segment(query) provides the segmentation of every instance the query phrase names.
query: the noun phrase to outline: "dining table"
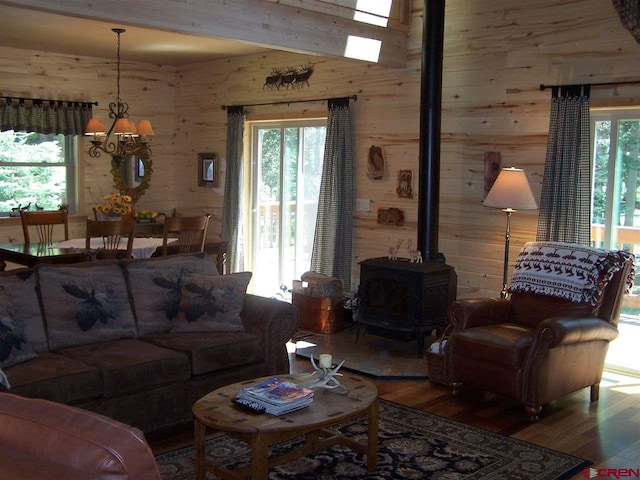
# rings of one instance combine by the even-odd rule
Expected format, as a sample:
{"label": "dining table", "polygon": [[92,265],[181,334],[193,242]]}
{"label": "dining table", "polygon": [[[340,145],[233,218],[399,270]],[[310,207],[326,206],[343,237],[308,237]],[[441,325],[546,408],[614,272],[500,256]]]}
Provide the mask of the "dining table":
{"label": "dining table", "polygon": [[50,243],[42,242],[44,243],[35,242],[26,244],[4,244],[0,245],[0,271],[4,271],[6,267],[6,262],[10,262],[25,266],[30,268],[40,263],[57,264],[66,264],[87,261],[88,257],[84,251],[72,250],[57,247]]}
{"label": "dining table", "polygon": [[[163,243],[163,238],[157,237],[136,237],[133,239],[132,258],[150,258]],[[86,248],[86,238],[78,238],[63,241],[52,245],[55,248],[71,251],[81,249],[84,251]],[[102,238],[90,238],[90,250],[97,250],[104,247]],[[178,239],[173,238],[169,238],[166,243],[169,245]],[[126,239],[123,239],[123,248],[126,241]]]}
{"label": "dining table", "polygon": [[[0,271],[4,271],[6,267],[6,262],[16,263],[30,268],[40,263],[55,264],[67,264],[88,261],[90,258],[86,251],[86,238],[77,238],[52,243],[40,242],[35,242],[24,244],[0,244]],[[137,258],[150,258],[162,245],[163,239],[154,237],[136,237],[133,242],[132,257]],[[101,238],[92,238],[89,246],[93,251],[103,247]],[[168,245],[177,240],[169,238]]]}

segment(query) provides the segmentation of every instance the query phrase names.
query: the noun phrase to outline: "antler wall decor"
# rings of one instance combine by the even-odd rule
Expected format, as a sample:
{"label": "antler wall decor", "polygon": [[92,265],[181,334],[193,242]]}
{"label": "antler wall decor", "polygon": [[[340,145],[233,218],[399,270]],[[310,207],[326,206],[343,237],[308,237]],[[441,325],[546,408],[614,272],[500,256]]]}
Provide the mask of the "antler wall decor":
{"label": "antler wall decor", "polygon": [[303,88],[305,84],[309,87],[309,82],[308,81],[313,72],[313,65],[303,65],[305,66],[292,67],[272,68],[270,75],[266,77],[265,82],[263,86],[263,90],[267,88],[271,90],[275,88],[278,90],[282,87],[287,89],[292,88]]}

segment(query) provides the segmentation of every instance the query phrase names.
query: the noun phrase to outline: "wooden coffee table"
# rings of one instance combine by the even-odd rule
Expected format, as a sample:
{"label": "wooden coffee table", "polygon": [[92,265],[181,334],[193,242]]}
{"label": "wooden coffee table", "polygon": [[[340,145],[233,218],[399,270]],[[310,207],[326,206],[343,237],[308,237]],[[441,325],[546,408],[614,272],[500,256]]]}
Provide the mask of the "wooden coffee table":
{"label": "wooden coffee table", "polygon": [[[225,479],[244,479],[249,474],[253,480],[267,479],[269,468],[285,463],[317,451],[324,450],[336,444],[342,444],[367,455],[367,470],[374,471],[377,465],[378,408],[376,385],[368,380],[345,373],[339,380],[346,390],[314,389],[314,400],[310,406],[297,411],[279,416],[252,413],[235,406],[231,401],[242,387],[256,383],[267,377],[237,383],[214,390],[196,402],[193,407],[195,431],[196,480],[204,480],[206,469]],[[205,440],[207,429],[226,433],[248,444],[251,449],[251,466],[232,471],[208,461],[205,456]],[[366,445],[324,429],[366,414],[368,418],[368,441]],[[268,446],[304,435],[306,440],[303,446],[276,458],[268,458]],[[300,384],[308,385],[309,377],[302,374],[278,376]]]}

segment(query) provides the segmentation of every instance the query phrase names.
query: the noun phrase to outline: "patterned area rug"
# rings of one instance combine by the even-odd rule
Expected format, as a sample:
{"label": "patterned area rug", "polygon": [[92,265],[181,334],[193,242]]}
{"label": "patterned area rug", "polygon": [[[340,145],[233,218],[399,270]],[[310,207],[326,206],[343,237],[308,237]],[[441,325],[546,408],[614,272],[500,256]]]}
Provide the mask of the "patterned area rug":
{"label": "patterned area rug", "polygon": [[[342,480],[355,479],[416,479],[459,480],[481,479],[546,480],[567,479],[590,465],[589,461],[449,420],[444,418],[380,399],[378,451],[378,467],[376,472],[367,473],[365,456],[346,447],[336,446],[326,451],[311,455],[270,470],[269,479],[323,480],[328,479]],[[223,464],[232,469],[246,466],[251,458],[248,445],[224,435],[207,441],[206,449],[208,458],[215,463]],[[188,447],[161,455],[156,458],[164,480],[192,480],[194,476],[193,447]],[[347,436],[366,443],[366,419],[356,419],[335,427]],[[302,438],[277,445],[271,449],[270,456],[301,445]],[[207,479],[218,478],[209,473]]]}

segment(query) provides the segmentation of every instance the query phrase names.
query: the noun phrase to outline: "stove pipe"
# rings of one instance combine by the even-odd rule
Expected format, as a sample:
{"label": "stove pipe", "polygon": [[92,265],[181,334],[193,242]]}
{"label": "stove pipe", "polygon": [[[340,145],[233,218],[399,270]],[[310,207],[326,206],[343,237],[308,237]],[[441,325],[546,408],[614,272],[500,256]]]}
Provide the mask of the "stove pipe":
{"label": "stove pipe", "polygon": [[421,78],[420,115],[419,177],[418,210],[418,229],[417,244],[425,259],[430,261],[443,260],[442,254],[438,259],[439,194],[442,82],[445,0],[424,0]]}

